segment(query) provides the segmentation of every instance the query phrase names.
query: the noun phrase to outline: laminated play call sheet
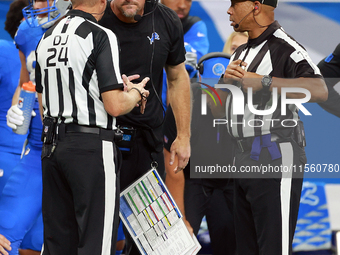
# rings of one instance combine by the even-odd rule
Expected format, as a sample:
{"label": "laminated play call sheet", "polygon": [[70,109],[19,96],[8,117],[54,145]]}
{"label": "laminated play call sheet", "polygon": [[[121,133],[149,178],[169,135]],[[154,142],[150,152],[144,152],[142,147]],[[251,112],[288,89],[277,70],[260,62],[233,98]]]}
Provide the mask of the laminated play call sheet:
{"label": "laminated play call sheet", "polygon": [[190,255],[197,254],[201,247],[195,236],[191,237],[183,221],[182,215],[158,173],[156,169],[152,169],[132,184],[120,194],[120,216],[123,222],[136,244],[142,254],[153,255]]}

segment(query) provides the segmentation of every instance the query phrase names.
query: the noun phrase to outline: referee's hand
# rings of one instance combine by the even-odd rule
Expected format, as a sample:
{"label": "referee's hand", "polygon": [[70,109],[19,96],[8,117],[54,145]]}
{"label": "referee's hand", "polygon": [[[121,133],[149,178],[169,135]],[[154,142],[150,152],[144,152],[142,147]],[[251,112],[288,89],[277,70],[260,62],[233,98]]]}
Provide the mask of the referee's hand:
{"label": "referee's hand", "polygon": [[132,89],[136,89],[140,94],[140,101],[138,101],[136,106],[139,106],[141,114],[145,114],[144,113],[146,106],[147,99],[146,99],[149,95],[149,91],[144,88],[150,79],[149,77],[144,78],[140,83],[136,84],[132,83],[131,81],[134,79],[139,78],[139,75],[134,75],[127,77],[124,73],[122,76],[124,84],[127,88],[127,91],[130,91]]}
{"label": "referee's hand", "polygon": [[229,64],[225,70],[224,79],[234,79],[239,80],[243,78],[246,72],[244,69],[247,65],[248,64],[242,61],[243,60],[237,59],[239,60],[235,60],[230,63]]}
{"label": "referee's hand", "polygon": [[[133,85],[134,84],[130,81],[132,81],[139,78],[140,76],[139,74],[135,74],[133,75],[127,76],[128,80],[132,83],[129,83],[129,85]],[[129,88],[124,79],[124,75],[126,78],[126,76],[124,73],[122,76],[124,87],[124,91],[128,91],[132,88],[131,87]]]}

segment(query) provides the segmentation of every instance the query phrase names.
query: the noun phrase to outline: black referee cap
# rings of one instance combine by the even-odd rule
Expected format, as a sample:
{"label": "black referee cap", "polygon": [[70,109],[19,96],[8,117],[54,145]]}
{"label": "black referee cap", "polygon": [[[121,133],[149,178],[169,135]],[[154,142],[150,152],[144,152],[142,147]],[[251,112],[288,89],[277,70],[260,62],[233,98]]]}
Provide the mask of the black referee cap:
{"label": "black referee cap", "polygon": [[276,8],[278,4],[278,0],[249,0],[254,2],[257,1],[261,2],[261,4],[268,5],[273,7]]}
{"label": "black referee cap", "polygon": [[253,2],[258,1],[262,4],[271,6],[275,8],[276,8],[278,4],[278,0],[231,0],[232,3],[239,2],[251,1]]}

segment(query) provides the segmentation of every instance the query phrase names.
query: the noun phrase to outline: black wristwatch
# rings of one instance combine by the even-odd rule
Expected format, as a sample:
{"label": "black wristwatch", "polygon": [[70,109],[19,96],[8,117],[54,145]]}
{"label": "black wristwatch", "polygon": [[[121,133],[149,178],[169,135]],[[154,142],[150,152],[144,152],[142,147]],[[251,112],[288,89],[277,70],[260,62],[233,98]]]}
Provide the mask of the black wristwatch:
{"label": "black wristwatch", "polygon": [[261,81],[263,89],[266,91],[269,91],[269,89],[272,83],[272,77],[268,75],[264,75]]}

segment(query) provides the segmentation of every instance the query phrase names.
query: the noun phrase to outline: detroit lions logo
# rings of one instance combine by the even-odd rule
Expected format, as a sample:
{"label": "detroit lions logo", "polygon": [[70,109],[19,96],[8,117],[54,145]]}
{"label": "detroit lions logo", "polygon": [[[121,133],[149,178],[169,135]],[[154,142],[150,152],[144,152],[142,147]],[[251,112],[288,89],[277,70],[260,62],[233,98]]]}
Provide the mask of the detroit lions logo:
{"label": "detroit lions logo", "polygon": [[213,73],[217,76],[221,76],[223,73],[224,75],[225,69],[224,65],[220,63],[216,63],[212,68]]}
{"label": "detroit lions logo", "polygon": [[155,40],[160,40],[160,38],[157,32],[155,32],[151,35],[151,39],[148,35],[147,37],[149,40],[151,45]]}

